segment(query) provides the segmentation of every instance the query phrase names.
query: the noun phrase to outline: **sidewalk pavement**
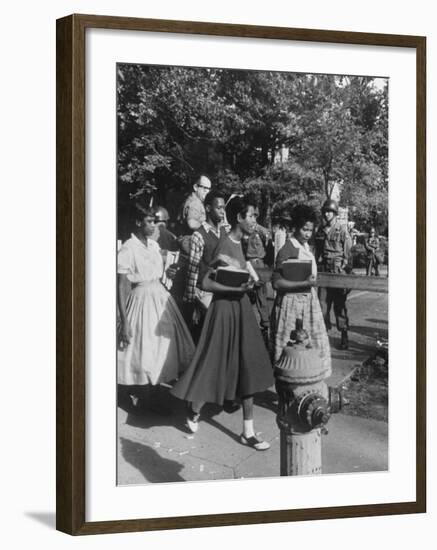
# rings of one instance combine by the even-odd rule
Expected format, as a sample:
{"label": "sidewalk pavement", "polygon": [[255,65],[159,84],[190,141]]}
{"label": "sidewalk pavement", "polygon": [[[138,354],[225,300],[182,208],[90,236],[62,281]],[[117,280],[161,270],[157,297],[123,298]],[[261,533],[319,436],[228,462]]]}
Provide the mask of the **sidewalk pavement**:
{"label": "sidewalk pavement", "polygon": [[[279,475],[279,431],[276,424],[276,395],[272,389],[257,396],[255,407],[255,426],[258,433],[272,444],[268,451],[258,452],[239,443],[242,421],[241,410],[230,414],[223,412],[218,406],[206,405],[203,410],[198,432],[192,435],[184,425],[185,409],[181,402],[160,388],[159,401],[172,412],[167,416],[150,410],[141,415],[131,415],[119,408],[119,440],[118,481],[120,485],[139,484],[147,482],[166,482],[259,477],[274,477]],[[329,434],[322,437],[323,470],[324,474],[352,472],[382,471],[387,469],[387,437],[388,425],[384,422],[339,414],[332,417],[328,424]]]}
{"label": "sidewalk pavement", "polygon": [[[202,412],[198,433],[192,435],[185,426],[185,404],[170,395],[166,387],[160,386],[155,388],[155,409],[144,410],[141,414],[133,414],[118,408],[118,485],[142,484],[150,482],[167,482],[260,477],[275,477],[279,475],[279,430],[276,424],[277,397],[273,387],[255,397],[254,415],[255,431],[271,444],[271,449],[262,452],[256,451],[241,444],[239,438],[242,428],[242,410],[228,414],[216,405],[205,405]],[[341,413],[332,416],[328,424],[329,434],[322,436],[322,470],[324,474],[388,470],[388,423],[352,416]],[[332,349],[333,374],[327,381],[328,385],[338,385],[349,375],[353,368],[368,356],[374,344],[375,326],[379,331],[386,330],[385,320],[386,306],[381,297],[374,295],[368,310],[380,320],[360,316],[363,306],[358,294],[356,300],[348,299],[357,327],[351,329],[350,350],[342,351],[336,349],[339,337],[338,333],[334,328],[329,332]]]}

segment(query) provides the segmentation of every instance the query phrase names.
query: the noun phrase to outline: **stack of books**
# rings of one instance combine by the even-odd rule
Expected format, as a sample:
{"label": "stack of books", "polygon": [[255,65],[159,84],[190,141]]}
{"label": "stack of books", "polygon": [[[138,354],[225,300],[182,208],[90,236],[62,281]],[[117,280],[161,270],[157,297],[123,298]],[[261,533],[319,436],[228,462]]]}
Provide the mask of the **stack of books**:
{"label": "stack of books", "polygon": [[177,266],[179,259],[179,252],[167,251],[166,257],[163,274],[161,280],[164,286],[169,290],[170,290],[173,284],[173,280],[168,278],[166,273],[168,268],[171,266]]}
{"label": "stack of books", "polygon": [[289,281],[296,282],[305,281],[312,273],[312,264],[311,260],[290,259],[283,262],[281,267],[282,277]]}
{"label": "stack of books", "polygon": [[232,266],[227,266],[225,267],[218,267],[216,271],[215,281],[226,286],[234,287],[238,287],[245,283],[249,281],[249,272],[245,270],[236,268]]}

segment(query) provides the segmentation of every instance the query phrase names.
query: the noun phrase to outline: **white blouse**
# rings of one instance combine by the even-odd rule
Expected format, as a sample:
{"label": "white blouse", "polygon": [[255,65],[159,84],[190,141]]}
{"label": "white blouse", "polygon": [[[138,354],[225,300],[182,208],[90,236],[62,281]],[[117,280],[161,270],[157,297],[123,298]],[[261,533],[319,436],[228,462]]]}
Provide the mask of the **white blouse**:
{"label": "white blouse", "polygon": [[117,273],[127,275],[128,280],[134,283],[149,282],[160,279],[163,273],[163,261],[158,243],[151,239],[147,239],[147,246],[133,234],[130,239],[125,242],[120,249],[118,254],[117,269]]}

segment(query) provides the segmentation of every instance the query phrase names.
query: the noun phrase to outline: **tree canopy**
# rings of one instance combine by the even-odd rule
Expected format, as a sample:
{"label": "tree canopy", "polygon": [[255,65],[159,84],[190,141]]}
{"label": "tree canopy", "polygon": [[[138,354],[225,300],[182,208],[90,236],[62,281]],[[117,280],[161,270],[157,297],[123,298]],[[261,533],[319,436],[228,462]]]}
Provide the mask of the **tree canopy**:
{"label": "tree canopy", "polygon": [[342,204],[349,207],[354,219],[362,224],[375,224],[382,230],[386,229],[388,178],[388,92],[386,80],[363,77],[204,68],[167,67],[127,64],[118,64],[117,70],[118,200],[121,226],[133,200],[142,197],[168,207],[172,216],[177,215],[177,206],[188,193],[197,174],[205,173],[212,179],[213,185],[227,193],[249,191],[260,200],[262,219],[268,220],[274,207],[286,200],[296,202],[305,201],[317,207],[332,194],[334,186],[340,187]]}

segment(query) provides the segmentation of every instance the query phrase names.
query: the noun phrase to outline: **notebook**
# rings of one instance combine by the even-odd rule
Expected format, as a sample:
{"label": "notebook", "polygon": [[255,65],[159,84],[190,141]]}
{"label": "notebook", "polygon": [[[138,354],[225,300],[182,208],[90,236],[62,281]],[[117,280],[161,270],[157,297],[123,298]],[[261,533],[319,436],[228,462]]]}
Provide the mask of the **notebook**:
{"label": "notebook", "polygon": [[296,282],[305,281],[312,273],[312,261],[310,260],[289,259],[283,262],[281,267],[282,277],[289,281]]}
{"label": "notebook", "polygon": [[164,286],[169,290],[170,290],[173,284],[173,280],[168,278],[166,272],[169,267],[177,264],[179,259],[179,252],[167,251],[166,256],[163,274],[161,280]]}
{"label": "notebook", "polygon": [[245,283],[249,281],[249,275],[248,271],[236,268],[232,266],[227,266],[225,267],[218,267],[216,271],[215,281],[221,284],[232,287],[238,287]]}

